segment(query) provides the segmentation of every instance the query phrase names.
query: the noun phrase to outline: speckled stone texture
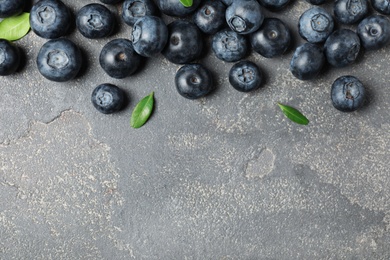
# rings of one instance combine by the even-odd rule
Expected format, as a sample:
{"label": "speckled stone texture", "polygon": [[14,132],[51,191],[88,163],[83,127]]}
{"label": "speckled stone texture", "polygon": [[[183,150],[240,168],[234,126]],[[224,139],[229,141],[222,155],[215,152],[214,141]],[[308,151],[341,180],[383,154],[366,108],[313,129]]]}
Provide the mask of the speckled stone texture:
{"label": "speckled stone texture", "polygon": [[[208,97],[197,100],[186,100],[177,93],[173,81],[179,66],[168,62],[162,55],[147,60],[139,72],[125,79],[112,79],[100,68],[98,58],[102,47],[113,38],[128,38],[132,29],[121,21],[116,34],[108,38],[96,40],[86,39],[75,29],[69,37],[80,46],[86,59],[81,75],[66,83],[49,82],[39,74],[35,62],[40,46],[47,41],[31,32],[16,44],[24,50],[27,62],[17,74],[1,78],[0,97],[0,259],[224,259],[290,260],[295,259],[390,259],[390,172],[388,164],[390,158],[389,73],[390,46],[378,51],[364,53],[353,66],[339,69],[328,68],[319,78],[311,81],[299,81],[288,71],[293,48],[280,58],[266,59],[253,52],[248,58],[264,71],[266,82],[262,88],[252,93],[241,93],[229,86],[228,73],[233,64],[220,61],[213,54],[210,47],[199,61],[212,71],[217,89]],[[356,75],[368,89],[369,97],[366,106],[357,112],[343,113],[333,108],[330,98],[331,84],[340,75]],[[113,83],[124,89],[129,97],[129,105],[120,113],[109,115],[100,114],[89,101],[93,88],[102,83]],[[129,124],[131,113],[137,102],[154,90],[157,105],[150,120],[141,129],[132,129]],[[299,15],[311,5],[304,1],[295,0],[283,11],[276,13],[265,12],[267,17],[279,17],[286,23],[295,35],[294,48],[304,41],[298,37],[297,26]],[[277,101],[296,107],[310,119],[309,126],[300,126],[286,119],[278,107]],[[90,1],[64,0],[75,12]],[[121,6],[109,6],[120,22]],[[168,16],[162,16],[166,22],[173,21]],[[324,7],[331,10],[331,2]],[[206,38],[209,47],[212,38]]]}

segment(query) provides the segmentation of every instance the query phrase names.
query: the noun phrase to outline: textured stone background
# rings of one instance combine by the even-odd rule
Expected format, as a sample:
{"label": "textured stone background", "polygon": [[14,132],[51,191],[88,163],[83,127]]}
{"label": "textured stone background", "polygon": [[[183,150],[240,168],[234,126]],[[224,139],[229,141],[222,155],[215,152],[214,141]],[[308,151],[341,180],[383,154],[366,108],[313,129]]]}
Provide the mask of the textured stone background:
{"label": "textured stone background", "polygon": [[[37,71],[35,59],[40,47],[46,41],[31,33],[15,43],[25,51],[26,63],[18,74],[0,79],[0,259],[284,259],[390,259],[390,171],[388,167],[390,143],[389,102],[389,74],[390,46],[379,51],[363,53],[355,65],[341,69],[327,69],[318,79],[306,82],[295,79],[288,70],[292,50],[280,58],[270,60],[253,53],[247,58],[258,64],[267,76],[264,88],[249,94],[237,92],[228,83],[227,74],[232,64],[217,60],[209,49],[200,61],[213,72],[217,88],[209,97],[193,101],[183,99],[175,90],[173,79],[178,66],[170,63],[160,55],[147,61],[137,75],[121,80],[110,79],[99,67],[98,58],[101,48],[111,39],[129,36],[131,28],[121,23],[117,33],[110,38],[98,40],[87,40],[76,30],[69,36],[81,47],[87,62],[80,76],[66,84],[47,81]],[[332,107],[329,91],[332,83],[339,75],[357,75],[369,91],[369,100],[364,109],[348,114],[339,112]],[[126,89],[130,104],[119,114],[103,115],[96,111],[90,102],[91,91],[105,81]],[[153,115],[145,126],[136,130],[129,127],[130,114],[137,101],[155,90],[156,105]],[[311,5],[303,1],[295,1],[281,13],[266,13],[268,17],[278,17],[286,22],[295,35],[294,47],[303,42],[297,35],[298,16]],[[308,126],[297,125],[286,119],[277,106],[277,101],[298,107],[311,121]],[[75,11],[91,1],[66,0],[67,4]],[[120,5],[110,10],[120,14]],[[163,16],[167,22],[173,19]]]}

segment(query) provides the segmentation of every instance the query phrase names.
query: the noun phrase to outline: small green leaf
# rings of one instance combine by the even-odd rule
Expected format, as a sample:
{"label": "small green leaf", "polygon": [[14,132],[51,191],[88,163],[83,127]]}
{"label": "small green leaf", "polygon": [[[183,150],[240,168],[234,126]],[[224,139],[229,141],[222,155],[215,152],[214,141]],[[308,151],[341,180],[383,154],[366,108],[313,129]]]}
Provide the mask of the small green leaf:
{"label": "small green leaf", "polygon": [[286,116],[288,118],[292,121],[299,124],[306,125],[310,122],[309,121],[302,113],[295,109],[289,106],[278,103],[278,105]]}
{"label": "small green leaf", "polygon": [[154,92],[151,92],[148,96],[144,97],[136,106],[133,111],[131,116],[130,125],[134,128],[139,128],[146,123],[146,122],[149,118],[152,112],[154,104]]}
{"label": "small green leaf", "polygon": [[180,1],[183,5],[183,6],[187,7],[191,7],[193,4],[193,0],[180,0]]}
{"label": "small green leaf", "polygon": [[29,13],[23,13],[19,15],[6,18],[0,22],[0,38],[5,39],[10,41],[14,41],[19,39],[26,35],[29,31],[30,30]]}

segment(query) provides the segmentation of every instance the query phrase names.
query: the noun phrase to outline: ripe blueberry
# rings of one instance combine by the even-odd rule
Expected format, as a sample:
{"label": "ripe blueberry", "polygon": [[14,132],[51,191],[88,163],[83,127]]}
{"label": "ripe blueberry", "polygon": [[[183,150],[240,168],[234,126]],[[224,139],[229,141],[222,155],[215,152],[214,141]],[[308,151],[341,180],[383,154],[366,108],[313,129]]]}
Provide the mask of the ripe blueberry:
{"label": "ripe blueberry", "polygon": [[325,63],[325,57],[322,48],[315,44],[311,43],[305,43],[296,49],[290,63],[290,70],[295,77],[301,80],[307,80],[315,78],[320,72]]}
{"label": "ripe blueberry", "polygon": [[357,32],[360,38],[361,42],[363,46],[366,50],[376,50],[381,48],[385,46],[390,43],[390,21],[387,17],[380,15],[372,15],[362,20],[358,25]]}
{"label": "ripe blueberry", "polygon": [[389,15],[390,13],[390,4],[389,0],[371,0],[371,4],[374,9],[380,13],[385,15]]}
{"label": "ripe blueberry", "polygon": [[244,58],[248,51],[248,44],[245,36],[241,35],[236,32],[226,28],[218,32],[213,36],[212,41],[212,47],[213,51],[218,58],[224,61],[230,62],[234,62]]}
{"label": "ripe blueberry", "polygon": [[214,34],[221,29],[225,24],[225,18],[226,6],[222,2],[218,1],[211,0],[207,0],[197,11],[193,17],[194,24],[195,23],[201,31],[207,34]]}
{"label": "ripe blueberry", "polygon": [[124,91],[112,84],[106,83],[98,86],[93,90],[91,97],[91,101],[94,107],[100,112],[104,114],[110,114],[119,111],[123,107],[125,100],[125,95]]}
{"label": "ripe blueberry", "polygon": [[124,0],[101,0],[99,1],[105,4],[113,5],[118,3]]}
{"label": "ripe blueberry", "polygon": [[233,65],[229,72],[229,81],[232,86],[237,90],[243,92],[249,92],[258,89],[261,85],[263,80],[263,76],[261,71],[256,64],[250,61],[244,60]]}
{"label": "ripe blueberry", "polygon": [[299,33],[301,37],[309,42],[313,43],[317,43],[324,42],[327,38],[333,31],[334,27],[334,22],[332,16],[324,9],[320,7],[312,7],[304,12],[300,17],[298,25]]}
{"label": "ripe blueberry", "polygon": [[362,20],[368,13],[368,5],[367,0],[336,0],[333,7],[334,9],[334,15],[337,21],[338,21],[343,24],[353,24],[358,22]]}
{"label": "ripe blueberry", "polygon": [[176,88],[179,94],[188,99],[197,99],[205,96],[211,92],[214,88],[211,73],[205,67],[200,64],[188,64],[181,67],[177,72],[175,76],[175,82]]}
{"label": "ripe blueberry", "polygon": [[165,14],[170,16],[179,17],[183,17],[192,13],[195,11],[201,2],[201,0],[193,0],[192,6],[190,7],[186,7],[178,0],[156,0],[156,2],[160,10]]}
{"label": "ripe blueberry", "polygon": [[16,71],[19,66],[20,62],[20,52],[17,46],[16,46],[11,42],[7,40],[3,39],[0,39],[0,76],[4,76],[12,74]]}
{"label": "ripe blueberry", "polygon": [[145,16],[154,16],[158,14],[158,9],[154,3],[153,0],[125,0],[122,5],[122,18],[125,22],[127,24],[131,26],[133,26],[137,19],[138,19]]}
{"label": "ripe blueberry", "polygon": [[284,8],[290,1],[291,0],[259,0],[260,4],[269,10],[274,11],[278,11]]}
{"label": "ripe blueberry", "polygon": [[0,18],[4,18],[14,16],[19,14],[22,12],[25,5],[26,0],[1,0],[0,3]]}
{"label": "ripe blueberry", "polygon": [[343,112],[351,112],[356,110],[364,104],[366,93],[365,89],[363,85],[356,77],[352,76],[342,76],[337,78],[332,85],[331,92],[331,99],[334,107],[339,110]]}
{"label": "ripe blueberry", "polygon": [[232,4],[227,7],[225,17],[226,17],[226,21],[231,29],[236,32],[242,34],[248,34],[253,32],[257,30],[261,25],[264,19],[264,16],[262,12],[260,4],[255,0],[235,0]]}

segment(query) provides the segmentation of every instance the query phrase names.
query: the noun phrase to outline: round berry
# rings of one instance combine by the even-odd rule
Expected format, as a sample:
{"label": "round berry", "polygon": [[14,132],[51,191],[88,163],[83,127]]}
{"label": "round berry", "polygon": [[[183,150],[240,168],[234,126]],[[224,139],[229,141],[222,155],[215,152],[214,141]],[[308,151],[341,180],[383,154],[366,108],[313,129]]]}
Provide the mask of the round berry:
{"label": "round berry", "polygon": [[300,17],[298,25],[299,33],[301,37],[309,42],[313,43],[317,43],[324,42],[327,38],[333,31],[334,27],[334,22],[332,16],[324,9],[320,7],[312,7],[304,12]]}
{"label": "round berry", "polygon": [[338,21],[343,24],[354,24],[362,20],[368,13],[368,5],[367,0],[336,0],[334,3],[334,15],[337,21]]}
{"label": "round berry", "polygon": [[390,13],[390,4],[389,0],[371,0],[371,4],[374,9],[380,13],[385,15],[389,15]]}
{"label": "round berry", "polygon": [[125,95],[124,91],[112,84],[106,83],[98,86],[93,90],[91,97],[91,101],[94,107],[100,112],[104,114],[110,114],[119,111],[123,107],[125,99]]}
{"label": "round berry", "polygon": [[260,4],[269,10],[274,11],[279,11],[285,7],[290,1],[291,0],[259,0]]}
{"label": "round berry", "polygon": [[239,61],[245,57],[248,51],[248,44],[245,36],[241,35],[236,32],[226,28],[218,32],[213,36],[212,41],[212,49],[216,56],[220,59],[224,61],[231,62]]}
{"label": "round berry", "polygon": [[25,5],[26,0],[1,0],[0,3],[0,18],[5,18],[17,15],[21,13],[22,12]]}
{"label": "round berry", "polygon": [[18,69],[20,62],[20,53],[19,48],[9,41],[4,39],[0,39],[0,76],[6,76],[12,74]]}
{"label": "round berry", "polygon": [[315,44],[311,43],[305,43],[296,49],[290,63],[290,70],[295,77],[301,80],[307,80],[314,79],[319,74],[323,67],[325,63],[326,59],[323,53],[322,48]]}
{"label": "round berry", "polygon": [[125,0],[122,5],[122,18],[127,25],[133,26],[136,21],[140,18],[146,16],[156,16],[158,13],[158,9],[156,5],[154,4],[153,0]]}
{"label": "round berry", "polygon": [[261,85],[263,80],[263,76],[261,71],[256,64],[250,61],[244,60],[233,65],[229,72],[229,81],[232,86],[237,90],[243,92],[249,92],[258,89]]}
{"label": "round berry", "polygon": [[177,72],[175,76],[175,82],[176,88],[179,94],[184,97],[188,99],[197,99],[205,96],[211,92],[214,88],[211,73],[205,67],[200,64],[188,64],[181,67]]}
{"label": "round berry", "polygon": [[167,15],[177,17],[183,17],[188,15],[194,12],[197,8],[201,2],[201,0],[194,0],[192,1],[192,5],[189,7],[185,7],[180,1],[176,0],[156,0],[156,2],[158,6],[161,11],[162,12]]}
{"label": "round berry", "polygon": [[363,106],[366,97],[366,92],[363,84],[356,77],[352,76],[342,76],[337,78],[332,85],[331,92],[331,99],[334,107],[339,110],[343,112],[350,112],[354,111]]}
{"label": "round berry", "polygon": [[253,32],[257,30],[261,25],[264,19],[264,16],[262,12],[260,4],[255,0],[235,0],[232,4],[227,7],[225,17],[226,17],[226,21],[230,28],[234,31],[241,34],[248,34]]}
{"label": "round berry", "polygon": [[207,34],[214,34],[220,30],[224,26],[226,21],[225,18],[226,6],[222,2],[218,1],[211,0],[207,0],[198,10],[194,15],[193,20],[198,27],[201,31]]}
{"label": "round berry", "polygon": [[358,25],[357,32],[360,38],[361,42],[363,46],[366,50],[376,50],[381,48],[385,46],[390,43],[390,21],[387,17],[380,15],[372,15],[362,20]]}

